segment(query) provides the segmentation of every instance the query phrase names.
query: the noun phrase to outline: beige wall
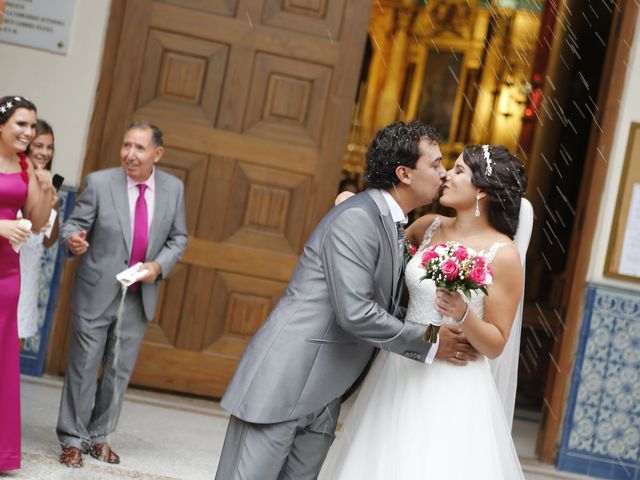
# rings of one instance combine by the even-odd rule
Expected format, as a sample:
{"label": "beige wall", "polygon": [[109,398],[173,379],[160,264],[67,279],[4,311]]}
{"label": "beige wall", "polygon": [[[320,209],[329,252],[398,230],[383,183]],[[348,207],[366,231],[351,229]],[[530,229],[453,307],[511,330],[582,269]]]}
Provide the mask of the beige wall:
{"label": "beige wall", "polygon": [[111,0],[76,0],[71,29],[69,50],[66,56],[29,48],[0,43],[0,58],[2,62],[2,73],[0,77],[0,95],[23,95],[33,101],[38,108],[39,116],[50,122],[54,129],[56,140],[56,151],[53,170],[64,176],[66,185],[77,186],[80,178],[102,55],[105,34]]}
{"label": "beige wall", "polygon": [[612,279],[603,275],[605,260],[614,214],[630,126],[632,122],[640,122],[640,97],[638,87],[640,83],[640,16],[639,16],[634,40],[630,54],[629,63],[626,74],[625,87],[611,153],[602,204],[600,210],[597,229],[589,268],[588,281],[602,283],[640,291],[640,284]]}

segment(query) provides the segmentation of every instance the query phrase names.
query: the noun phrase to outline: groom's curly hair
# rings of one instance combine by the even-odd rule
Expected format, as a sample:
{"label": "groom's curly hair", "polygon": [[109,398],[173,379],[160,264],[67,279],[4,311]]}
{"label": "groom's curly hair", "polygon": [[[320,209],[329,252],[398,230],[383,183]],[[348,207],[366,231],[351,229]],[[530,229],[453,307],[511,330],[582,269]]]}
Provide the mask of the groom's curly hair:
{"label": "groom's curly hair", "polygon": [[490,224],[496,229],[513,239],[518,225],[521,202],[527,187],[527,178],[524,165],[520,159],[509,152],[507,148],[501,145],[493,145],[488,147],[489,155],[492,162],[492,174],[487,175],[487,164],[482,147],[478,145],[467,145],[463,151],[463,161],[472,170],[472,184],[488,195],[488,214]]}
{"label": "groom's curly hair", "polygon": [[437,144],[442,139],[436,129],[419,121],[412,121],[408,123],[398,121],[379,130],[369,146],[366,155],[366,171],[364,179],[367,188],[388,189],[399,182],[395,169],[401,165],[414,169],[420,155],[419,148],[420,140],[425,139],[431,143]]}

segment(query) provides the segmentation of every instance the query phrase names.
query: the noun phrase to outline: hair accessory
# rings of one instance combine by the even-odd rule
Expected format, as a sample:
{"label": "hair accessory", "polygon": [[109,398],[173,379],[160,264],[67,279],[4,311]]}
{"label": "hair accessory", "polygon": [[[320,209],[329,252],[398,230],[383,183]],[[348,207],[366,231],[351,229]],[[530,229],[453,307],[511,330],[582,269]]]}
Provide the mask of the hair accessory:
{"label": "hair accessory", "polygon": [[489,145],[484,144],[486,145],[482,145],[483,154],[486,164],[486,176],[491,176],[493,171],[492,166],[493,163],[490,157],[489,146]]}
{"label": "hair accessory", "polygon": [[[1,105],[0,106],[0,114],[4,114],[12,108],[14,104],[12,100],[8,100],[5,104]],[[17,102],[19,102],[23,100],[23,98],[17,96],[12,99],[16,101]]]}

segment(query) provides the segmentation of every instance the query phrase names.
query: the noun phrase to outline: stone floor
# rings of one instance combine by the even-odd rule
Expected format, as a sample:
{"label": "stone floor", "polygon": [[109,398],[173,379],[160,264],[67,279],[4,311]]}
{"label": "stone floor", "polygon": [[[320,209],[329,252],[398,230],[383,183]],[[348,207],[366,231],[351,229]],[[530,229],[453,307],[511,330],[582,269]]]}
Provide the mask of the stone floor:
{"label": "stone floor", "polygon": [[[55,436],[55,428],[62,380],[52,377],[37,378],[22,376],[22,395],[23,447],[22,470],[1,474],[0,478],[20,480],[103,480],[127,479],[148,480],[197,480],[212,479],[218,460],[226,427],[227,415],[215,401],[130,389],[126,395],[118,430],[111,439],[111,445],[121,456],[121,464],[111,466],[85,455],[85,466],[81,469],[68,469],[58,463],[59,448]],[[589,477],[566,474],[537,462],[533,453],[537,425],[534,421],[517,420],[514,427],[514,436],[527,480],[585,480]]]}

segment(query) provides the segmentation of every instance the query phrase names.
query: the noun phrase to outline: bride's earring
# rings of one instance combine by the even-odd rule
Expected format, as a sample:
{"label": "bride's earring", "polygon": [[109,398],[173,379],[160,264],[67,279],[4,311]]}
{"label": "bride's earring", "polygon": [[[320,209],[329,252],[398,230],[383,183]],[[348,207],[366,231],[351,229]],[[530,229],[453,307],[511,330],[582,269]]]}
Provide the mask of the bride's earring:
{"label": "bride's earring", "polygon": [[480,217],[479,202],[480,195],[478,193],[476,196],[476,204],[475,215],[476,217]]}

